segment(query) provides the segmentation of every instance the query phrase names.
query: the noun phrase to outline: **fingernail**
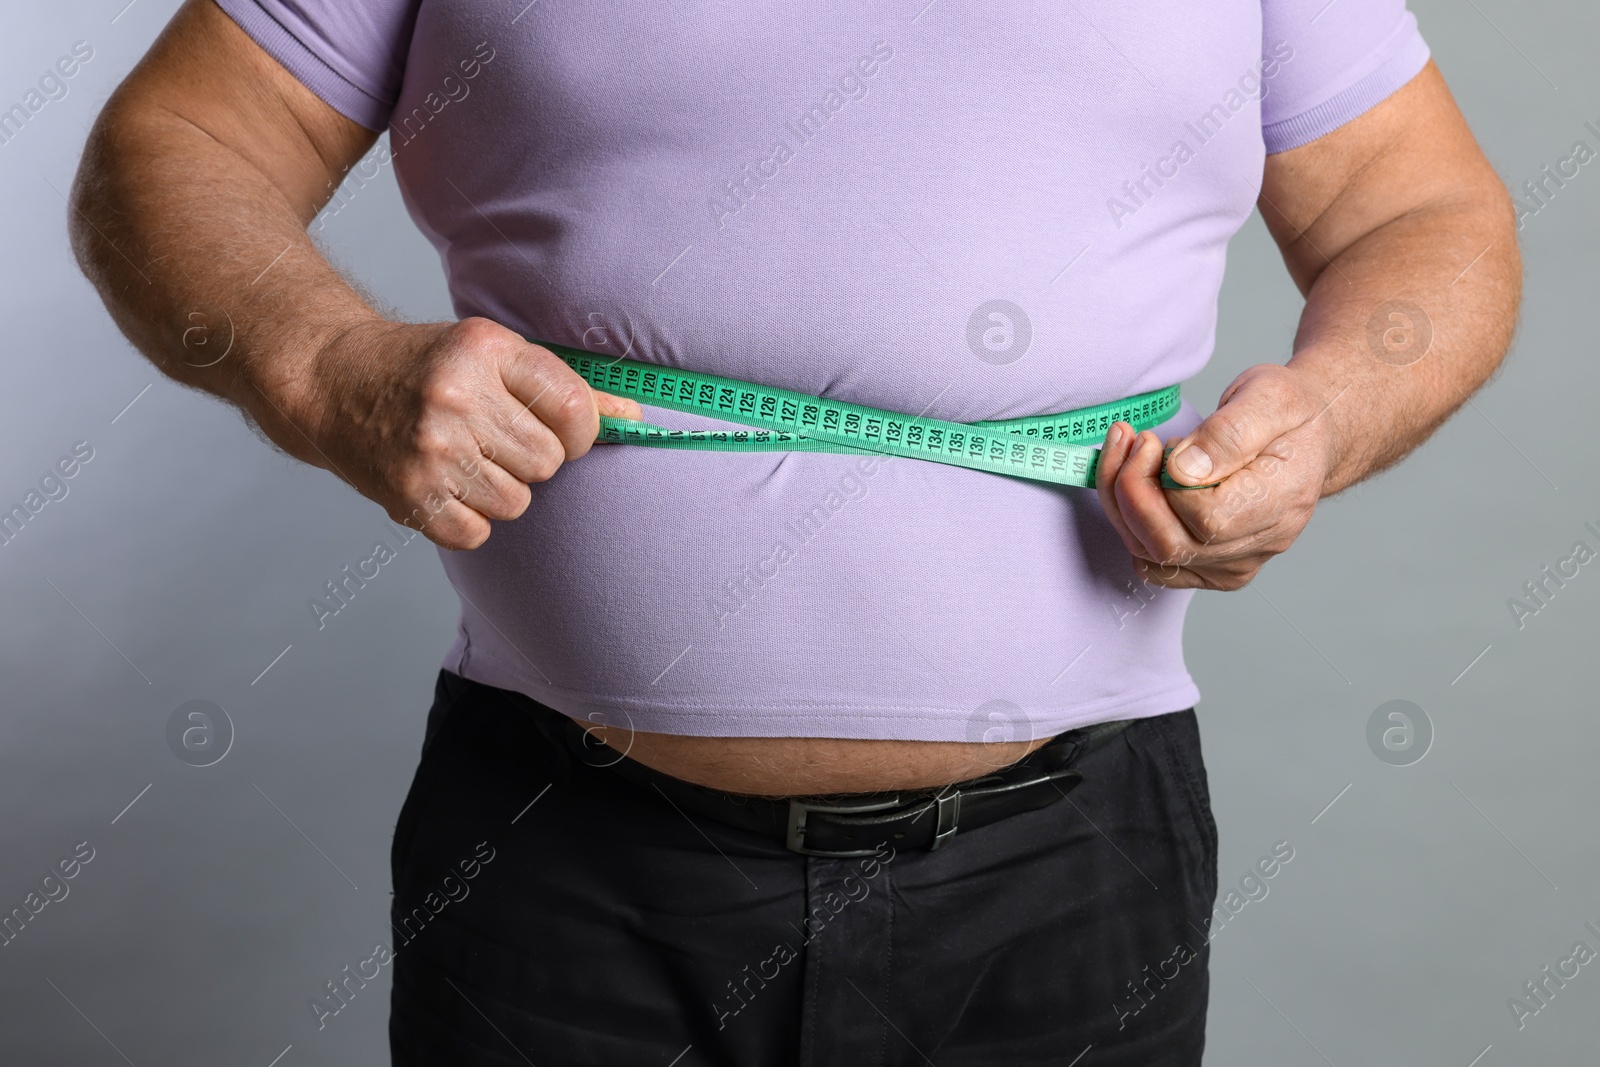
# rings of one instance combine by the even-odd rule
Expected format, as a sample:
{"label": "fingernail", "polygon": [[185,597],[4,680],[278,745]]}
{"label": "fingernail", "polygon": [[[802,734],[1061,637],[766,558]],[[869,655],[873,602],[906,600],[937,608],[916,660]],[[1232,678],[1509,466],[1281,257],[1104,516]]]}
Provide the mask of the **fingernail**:
{"label": "fingernail", "polygon": [[1114,423],[1110,430],[1107,447],[1110,448],[1118,448],[1122,444],[1124,436],[1124,431],[1120,423]]}
{"label": "fingernail", "polygon": [[1178,454],[1170,461],[1178,473],[1195,480],[1201,479],[1209,475],[1213,468],[1212,460],[1204,450],[1196,445],[1190,445]]}

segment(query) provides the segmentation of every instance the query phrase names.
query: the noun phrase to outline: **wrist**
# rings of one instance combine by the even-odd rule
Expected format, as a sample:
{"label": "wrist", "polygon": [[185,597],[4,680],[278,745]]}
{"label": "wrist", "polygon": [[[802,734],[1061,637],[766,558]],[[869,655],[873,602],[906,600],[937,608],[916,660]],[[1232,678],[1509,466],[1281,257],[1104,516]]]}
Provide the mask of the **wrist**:
{"label": "wrist", "polygon": [[283,450],[306,463],[326,468],[329,464],[320,444],[325,427],[330,423],[336,388],[334,370],[343,363],[348,364],[359,337],[385,326],[395,326],[365,307],[339,320],[287,325],[284,329],[256,339],[250,358],[241,361],[232,386],[232,400]]}
{"label": "wrist", "polygon": [[1354,442],[1351,437],[1351,428],[1345,417],[1353,407],[1347,393],[1353,386],[1346,367],[1343,382],[1336,378],[1340,370],[1337,358],[1330,352],[1307,348],[1296,354],[1286,365],[1299,379],[1308,415],[1302,428],[1310,438],[1320,444],[1319,462],[1321,477],[1319,497],[1332,495],[1360,478],[1349,474]]}

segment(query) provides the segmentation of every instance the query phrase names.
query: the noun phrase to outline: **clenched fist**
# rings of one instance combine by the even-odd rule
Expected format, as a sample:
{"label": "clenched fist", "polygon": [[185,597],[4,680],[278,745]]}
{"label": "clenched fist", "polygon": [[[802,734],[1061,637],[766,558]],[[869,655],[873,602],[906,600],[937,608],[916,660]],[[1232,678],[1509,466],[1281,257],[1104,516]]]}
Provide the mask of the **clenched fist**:
{"label": "clenched fist", "polygon": [[475,549],[490,536],[490,519],[510,520],[522,515],[531,500],[529,484],[550,479],[563,463],[582,457],[596,440],[600,414],[637,420],[643,416],[636,402],[595,391],[557,356],[488,319],[473,317],[455,323],[415,324],[369,321],[340,332],[314,357],[302,386],[309,393],[295,422],[315,451],[307,458],[322,465],[383,507],[394,521],[420,531],[440,546],[453,549]]}
{"label": "clenched fist", "polygon": [[1183,484],[1218,483],[1213,487],[1172,490],[1162,488],[1163,443],[1151,430],[1136,434],[1128,423],[1114,423],[1108,433],[1097,469],[1097,489],[1106,514],[1132,556],[1136,576],[1148,583],[1174,588],[1240,589],[1254,578],[1268,560],[1288,549],[1307,525],[1333,470],[1336,444],[1325,414],[1338,395],[1328,396],[1309,376],[1291,366],[1260,364],[1243,371],[1222,394],[1217,410],[1183,439],[1166,442],[1172,446],[1170,473]]}

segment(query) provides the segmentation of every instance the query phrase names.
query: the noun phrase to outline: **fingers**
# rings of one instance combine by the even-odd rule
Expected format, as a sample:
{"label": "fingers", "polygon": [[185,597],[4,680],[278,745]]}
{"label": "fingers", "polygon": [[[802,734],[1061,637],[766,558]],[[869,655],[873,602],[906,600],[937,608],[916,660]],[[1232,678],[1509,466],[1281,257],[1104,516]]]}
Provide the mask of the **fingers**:
{"label": "fingers", "polygon": [[430,493],[409,510],[389,511],[390,518],[399,524],[418,531],[439,546],[454,550],[467,550],[477,548],[487,540],[492,530],[489,519],[472,507],[460,501],[442,488],[436,492]]}
{"label": "fingers", "polygon": [[[1168,473],[1187,486],[1219,481],[1218,487],[1178,491],[1163,489],[1160,482],[1164,445],[1152,431],[1137,434],[1125,423],[1112,424],[1097,462],[1095,487],[1105,513],[1129,551],[1137,577],[1149,584],[1171,588],[1239,589],[1250,582],[1269,559],[1288,548],[1308,522],[1325,482],[1329,447],[1326,429],[1316,430],[1316,416],[1327,407],[1308,397],[1287,367],[1264,365],[1247,370],[1224,392],[1219,410],[1183,439],[1167,442],[1174,450],[1167,463]],[[1185,452],[1192,461],[1205,454],[1205,461],[1185,471],[1181,462]]]}
{"label": "fingers", "polygon": [[637,402],[594,391],[584,379],[550,351],[537,345],[523,344],[505,354],[499,370],[505,387],[536,418],[553,433],[562,445],[564,462],[576,459],[587,453],[599,434],[599,414],[636,420],[643,417]]}
{"label": "fingers", "polygon": [[[486,319],[467,319],[455,324],[418,385],[416,420],[387,478],[400,502],[390,517],[420,531],[445,548],[477,548],[491,533],[491,520],[512,520],[522,515],[531,501],[530,484],[550,479],[565,461],[582,456],[595,441],[601,404],[586,382],[551,353]],[[626,419],[638,407],[613,396],[607,403],[607,412]]]}
{"label": "fingers", "polygon": [[470,317],[454,323],[394,324],[346,331],[325,356],[318,385],[330,398],[305,432],[329,467],[365,495],[381,504],[395,522],[420,531],[443,548],[474,549],[489,537],[493,520],[511,520],[523,515],[531,501],[530,484],[550,479],[565,462],[583,456],[595,442],[601,416],[639,421],[644,413],[635,401],[594,391],[575,371],[546,349],[483,317]]}
{"label": "fingers", "polygon": [[1163,445],[1153,432],[1136,433],[1128,423],[1113,423],[1096,468],[1096,490],[1105,512],[1135,562],[1136,569],[1153,560],[1155,572],[1172,572],[1179,561],[1186,562],[1194,553],[1184,551],[1190,544],[1158,481]]}
{"label": "fingers", "polygon": [[1152,431],[1145,431],[1137,436],[1133,449],[1119,470],[1114,489],[1120,515],[1134,538],[1144,549],[1135,554],[1158,563],[1183,565],[1193,558],[1193,544],[1181,522],[1173,511],[1159,480],[1163,456],[1162,441]]}
{"label": "fingers", "polygon": [[1174,588],[1193,587],[1229,591],[1248,585],[1270,559],[1288,549],[1310,521],[1320,495],[1326,465],[1320,460],[1320,441],[1307,429],[1271,442],[1260,456],[1214,489],[1167,493],[1170,506],[1187,532],[1190,546],[1176,557],[1179,573],[1157,572],[1146,580]]}
{"label": "fingers", "polygon": [[1193,588],[1217,588],[1214,584],[1208,580],[1197,570],[1172,564],[1165,565],[1152,563],[1148,560],[1136,559],[1133,562],[1136,577],[1146,584],[1174,589]]}
{"label": "fingers", "polygon": [[1170,588],[1238,589],[1248,582],[1272,553],[1257,551],[1252,547],[1257,538],[1217,545],[1198,543],[1172,503],[1174,498],[1193,508],[1193,497],[1211,497],[1215,491],[1170,492],[1159,485],[1164,443],[1151,431],[1134,434],[1129,426],[1118,434],[1109,434],[1097,470],[1096,487],[1109,518],[1129,550],[1135,575],[1146,584]]}
{"label": "fingers", "polygon": [[523,514],[531,500],[530,487],[480,450],[478,440],[464,425],[459,434],[441,442],[437,448],[415,455],[398,470],[395,484],[401,503],[389,513],[396,522],[418,530],[443,547],[454,549],[476,548],[490,535],[490,519],[511,520]]}
{"label": "fingers", "polygon": [[499,396],[485,415],[474,423],[479,452],[525,486],[550,479],[567,459],[566,446],[551,428],[533,414],[520,400],[508,393]]}
{"label": "fingers", "polygon": [[433,464],[429,497],[422,510],[429,513],[424,531],[447,548],[472,548],[487,538],[491,520],[507,521],[520,517],[531,503],[530,485],[551,479],[565,462],[581,457],[593,445],[599,429],[599,414],[639,421],[643,413],[636,401],[597,392],[557,357],[492,323],[464,320],[458,341],[469,356],[467,362],[482,366],[488,377],[466,407],[455,391],[449,398],[433,397],[434,407],[450,410],[456,423],[440,451],[452,455],[454,464]]}
{"label": "fingers", "polygon": [[1096,470],[1096,491],[1106,515],[1131,555],[1138,556],[1146,550],[1132,534],[1122,516],[1115,492],[1117,477],[1136,440],[1136,436],[1130,424],[1118,421],[1110,427],[1099,455]]}
{"label": "fingers", "polygon": [[1218,545],[1244,537],[1275,525],[1283,513],[1297,510],[1303,493],[1302,479],[1287,464],[1296,453],[1292,441],[1286,436],[1268,444],[1262,453],[1213,490],[1173,493],[1169,503],[1194,540],[1202,546]]}
{"label": "fingers", "polygon": [[1222,481],[1247,465],[1273,441],[1306,421],[1313,413],[1303,391],[1287,368],[1272,363],[1250,368],[1225,391],[1219,408],[1176,445],[1166,467],[1174,481],[1190,486]]}
{"label": "fingers", "polygon": [[633,421],[643,421],[643,411],[638,402],[629,398],[615,396],[598,390],[593,391],[601,415]]}
{"label": "fingers", "polygon": [[[459,465],[463,476],[447,478],[445,489],[456,499],[489,519],[507,521],[520,517],[531,502],[530,481],[543,480],[526,478],[510,470],[497,460],[507,454],[484,442],[479,459],[462,461]],[[555,461],[550,468],[552,472],[560,461]],[[554,445],[548,451],[556,450]]]}

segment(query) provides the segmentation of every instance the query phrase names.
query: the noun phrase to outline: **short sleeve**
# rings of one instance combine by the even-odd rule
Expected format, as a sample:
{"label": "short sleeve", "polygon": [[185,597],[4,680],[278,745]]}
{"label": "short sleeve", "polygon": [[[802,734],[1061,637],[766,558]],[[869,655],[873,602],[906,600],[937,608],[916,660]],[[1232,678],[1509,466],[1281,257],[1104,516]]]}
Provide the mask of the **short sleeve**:
{"label": "short sleeve", "polygon": [[1423,69],[1431,54],[1404,0],[1262,0],[1263,54],[1263,82],[1267,87],[1260,107],[1266,153],[1272,154],[1301,146],[1338,128],[1386,99]]}
{"label": "short sleeve", "polygon": [[245,32],[318,97],[351,120],[373,131],[385,128],[399,93],[412,32],[421,0],[215,0]]}

